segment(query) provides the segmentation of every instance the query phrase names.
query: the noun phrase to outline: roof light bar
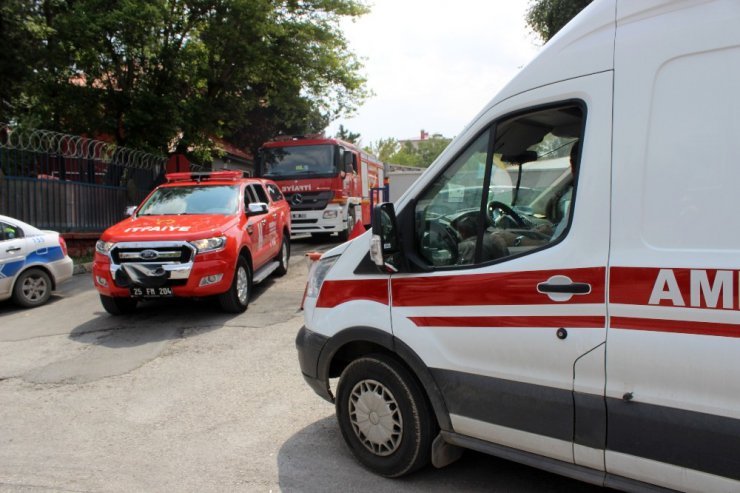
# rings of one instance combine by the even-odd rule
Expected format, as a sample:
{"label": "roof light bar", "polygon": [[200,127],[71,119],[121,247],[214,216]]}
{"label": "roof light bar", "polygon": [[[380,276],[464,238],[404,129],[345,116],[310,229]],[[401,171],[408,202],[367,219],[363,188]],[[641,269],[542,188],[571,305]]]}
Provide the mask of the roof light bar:
{"label": "roof light bar", "polygon": [[198,172],[188,172],[168,173],[164,176],[167,182],[189,181],[219,180],[228,181],[235,181],[240,179],[244,176],[242,171],[233,170],[235,171]]}

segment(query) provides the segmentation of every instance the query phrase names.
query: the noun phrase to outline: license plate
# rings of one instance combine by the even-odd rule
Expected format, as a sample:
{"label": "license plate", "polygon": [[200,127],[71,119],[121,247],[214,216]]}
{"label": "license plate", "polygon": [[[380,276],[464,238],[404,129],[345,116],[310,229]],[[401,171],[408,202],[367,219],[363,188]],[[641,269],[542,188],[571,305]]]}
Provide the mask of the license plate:
{"label": "license plate", "polygon": [[303,213],[293,213],[292,215],[292,219],[305,219],[307,216],[307,214]]}
{"label": "license plate", "polygon": [[164,297],[173,297],[172,287],[145,288],[141,287],[134,287],[130,289],[130,295],[133,297],[155,298]]}

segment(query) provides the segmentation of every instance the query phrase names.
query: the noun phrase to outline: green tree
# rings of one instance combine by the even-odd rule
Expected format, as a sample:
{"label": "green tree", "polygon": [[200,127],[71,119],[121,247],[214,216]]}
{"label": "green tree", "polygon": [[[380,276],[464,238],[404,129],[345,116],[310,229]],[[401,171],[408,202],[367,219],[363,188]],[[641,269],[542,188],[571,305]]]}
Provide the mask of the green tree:
{"label": "green tree", "polygon": [[592,0],[531,0],[526,17],[526,21],[529,27],[545,42],[549,41],[554,35],[582,10],[592,2]]}
{"label": "green tree", "polygon": [[347,129],[342,125],[340,124],[338,131],[336,135],[336,138],[352,143],[358,143],[361,137],[361,134],[352,132]]}
{"label": "green tree", "polygon": [[382,139],[372,144],[368,147],[368,151],[375,155],[382,161],[389,163],[407,166],[424,167],[429,166],[450,143],[451,139],[435,134],[428,139],[417,141],[404,141],[400,142],[392,138]]}
{"label": "green tree", "polygon": [[262,142],[279,133],[311,133],[321,131],[333,118],[350,114],[366,97],[359,61],[349,49],[338,24],[342,18],[363,15],[368,9],[358,0],[32,0],[5,0],[0,8],[0,69],[21,62],[17,72],[3,71],[0,91],[2,118],[67,133],[108,134],[119,144],[163,153],[175,145],[179,151],[188,150],[205,157],[210,155],[210,136],[228,137],[238,145],[255,150]]}
{"label": "green tree", "polygon": [[372,143],[364,150],[374,155],[384,162],[392,162],[391,160],[392,156],[396,153],[399,147],[399,144],[397,140],[393,138],[384,138],[386,139],[381,139],[374,143]]}

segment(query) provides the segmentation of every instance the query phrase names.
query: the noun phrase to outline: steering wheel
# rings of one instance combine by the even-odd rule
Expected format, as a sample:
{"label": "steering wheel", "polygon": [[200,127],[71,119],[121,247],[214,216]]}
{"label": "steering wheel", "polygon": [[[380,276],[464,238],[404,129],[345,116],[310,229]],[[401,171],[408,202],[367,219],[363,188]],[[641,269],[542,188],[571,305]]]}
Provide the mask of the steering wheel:
{"label": "steering wheel", "polygon": [[430,233],[438,238],[438,239],[450,253],[451,258],[450,259],[451,264],[454,264],[457,260],[459,256],[459,249],[458,244],[462,239],[452,225],[441,222],[432,222],[430,225]]}
{"label": "steering wheel", "polygon": [[489,203],[488,208],[492,219],[495,224],[499,223],[503,217],[508,216],[514,221],[519,228],[524,229],[530,229],[529,225],[521,217],[513,208],[506,204],[498,201],[493,201]]}

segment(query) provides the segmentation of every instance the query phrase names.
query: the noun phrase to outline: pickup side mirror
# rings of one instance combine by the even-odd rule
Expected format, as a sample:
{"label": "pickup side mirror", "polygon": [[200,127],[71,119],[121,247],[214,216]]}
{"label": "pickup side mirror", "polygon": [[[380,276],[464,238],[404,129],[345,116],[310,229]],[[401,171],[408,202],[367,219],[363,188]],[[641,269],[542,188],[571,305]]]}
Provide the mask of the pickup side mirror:
{"label": "pickup side mirror", "polygon": [[402,260],[402,252],[400,246],[399,232],[394,207],[392,203],[382,203],[374,208],[372,218],[372,235],[370,247],[370,256],[373,263],[385,272],[398,272],[400,268]]}
{"label": "pickup side mirror", "polygon": [[268,211],[268,205],[263,202],[249,203],[246,213],[248,217],[266,214]]}
{"label": "pickup side mirror", "polygon": [[125,210],[125,214],[128,218],[129,217],[133,216],[136,210],[137,206],[127,206]]}

